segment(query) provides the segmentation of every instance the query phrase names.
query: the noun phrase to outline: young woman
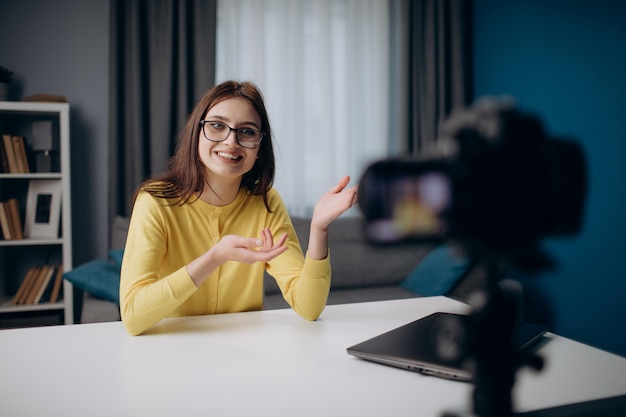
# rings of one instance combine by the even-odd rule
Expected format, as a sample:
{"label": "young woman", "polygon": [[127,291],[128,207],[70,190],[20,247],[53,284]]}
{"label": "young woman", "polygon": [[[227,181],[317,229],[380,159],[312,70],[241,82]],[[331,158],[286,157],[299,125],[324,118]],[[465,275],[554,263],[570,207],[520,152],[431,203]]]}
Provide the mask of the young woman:
{"label": "young woman", "polygon": [[136,191],[121,271],[120,298],[122,320],[130,335],[141,334],[166,317],[237,312],[263,309],[263,273],[266,269],[276,280],[285,299],[296,313],[309,320],[316,320],[324,309],[330,286],[330,263],[327,242],[327,230],[332,221],[356,203],[356,186],[346,188],[350,177],[344,177],[316,203],[312,217],[308,253],[303,254],[286,208],[278,192],[272,188],[275,170],[271,128],[261,94],[254,84],[227,81],[209,90],[194,108],[179,136],[177,148],[166,172],[141,184]]}

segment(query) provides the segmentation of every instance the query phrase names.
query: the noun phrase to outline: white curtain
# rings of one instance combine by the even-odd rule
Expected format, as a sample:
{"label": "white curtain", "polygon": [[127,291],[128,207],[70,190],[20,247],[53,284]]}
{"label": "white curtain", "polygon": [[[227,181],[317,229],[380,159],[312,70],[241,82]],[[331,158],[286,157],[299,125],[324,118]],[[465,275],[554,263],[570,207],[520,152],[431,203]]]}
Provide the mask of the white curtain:
{"label": "white curtain", "polygon": [[309,216],[317,199],[344,175],[350,175],[355,185],[368,162],[387,156],[389,145],[389,7],[386,0],[219,0],[218,8],[216,82],[231,79],[253,81],[262,90],[274,132],[277,163],[276,188],[283,197],[291,214],[295,216]]}

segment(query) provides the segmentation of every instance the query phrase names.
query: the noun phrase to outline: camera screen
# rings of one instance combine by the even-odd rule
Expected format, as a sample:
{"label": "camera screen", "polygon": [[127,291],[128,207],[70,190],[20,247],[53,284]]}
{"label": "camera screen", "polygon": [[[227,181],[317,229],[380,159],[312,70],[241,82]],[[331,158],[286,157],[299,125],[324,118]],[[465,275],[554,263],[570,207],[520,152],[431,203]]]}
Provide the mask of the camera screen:
{"label": "camera screen", "polygon": [[359,199],[366,219],[365,230],[366,238],[373,242],[383,243],[387,242],[391,243],[406,240],[443,238],[446,228],[446,222],[443,215],[452,203],[452,189],[451,180],[445,172],[434,170],[429,170],[418,172],[411,172],[403,170],[392,172],[384,170],[372,173],[364,178],[366,184],[362,183],[363,193],[359,192]]}

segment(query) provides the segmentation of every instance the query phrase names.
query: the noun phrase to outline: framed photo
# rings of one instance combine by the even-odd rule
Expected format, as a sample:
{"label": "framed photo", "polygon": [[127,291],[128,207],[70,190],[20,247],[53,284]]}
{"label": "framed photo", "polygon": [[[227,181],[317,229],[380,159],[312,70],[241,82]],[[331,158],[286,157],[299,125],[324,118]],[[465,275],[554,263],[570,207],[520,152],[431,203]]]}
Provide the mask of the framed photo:
{"label": "framed photo", "polygon": [[26,210],[24,234],[26,238],[57,238],[59,235],[59,231],[61,208],[61,201],[62,185],[60,180],[30,180],[29,185],[26,203]]}

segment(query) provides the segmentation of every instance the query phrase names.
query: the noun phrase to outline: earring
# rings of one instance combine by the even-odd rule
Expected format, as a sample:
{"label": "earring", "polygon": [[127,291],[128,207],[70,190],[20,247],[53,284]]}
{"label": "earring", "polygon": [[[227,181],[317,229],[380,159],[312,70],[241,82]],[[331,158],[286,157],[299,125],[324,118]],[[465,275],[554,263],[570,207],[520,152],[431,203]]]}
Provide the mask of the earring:
{"label": "earring", "polygon": [[260,182],[260,178],[257,178],[254,182],[255,185],[258,185]]}

